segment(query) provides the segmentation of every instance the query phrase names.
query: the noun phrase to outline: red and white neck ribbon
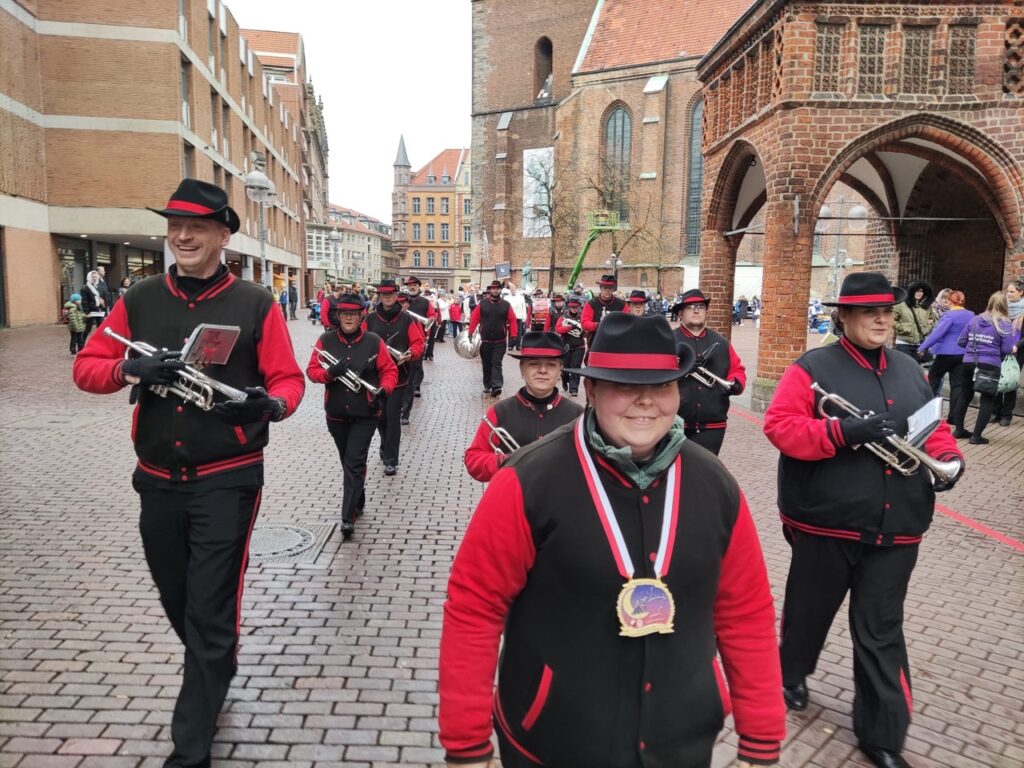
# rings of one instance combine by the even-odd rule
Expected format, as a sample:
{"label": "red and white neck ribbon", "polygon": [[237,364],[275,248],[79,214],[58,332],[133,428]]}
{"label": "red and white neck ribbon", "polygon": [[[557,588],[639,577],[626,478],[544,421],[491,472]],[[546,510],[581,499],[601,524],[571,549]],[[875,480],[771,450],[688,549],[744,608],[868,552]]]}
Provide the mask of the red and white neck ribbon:
{"label": "red and white neck ribbon", "polygon": [[[635,568],[616,517],[584,437],[584,423],[587,416],[582,416],[577,419],[575,442],[590,493],[621,575],[628,580],[634,577]],[[667,476],[660,540],[656,555],[654,569],[659,578],[666,576],[671,557],[677,530],[681,471],[681,457],[677,455]]]}

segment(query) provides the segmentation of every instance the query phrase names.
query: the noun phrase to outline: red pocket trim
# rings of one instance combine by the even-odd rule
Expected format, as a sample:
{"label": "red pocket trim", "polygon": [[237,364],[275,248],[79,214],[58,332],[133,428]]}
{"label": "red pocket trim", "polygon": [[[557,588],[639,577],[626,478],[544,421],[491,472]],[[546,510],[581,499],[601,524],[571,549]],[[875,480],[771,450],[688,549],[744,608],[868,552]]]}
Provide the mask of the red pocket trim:
{"label": "red pocket trim", "polygon": [[533,726],[541,713],[546,703],[550,690],[553,673],[550,667],[546,665],[543,667],[542,676],[535,697],[531,705],[521,723],[522,727],[525,731],[529,731]]}
{"label": "red pocket trim", "polygon": [[243,429],[239,426],[234,426],[234,430],[238,440],[243,445],[247,443],[247,438]]}

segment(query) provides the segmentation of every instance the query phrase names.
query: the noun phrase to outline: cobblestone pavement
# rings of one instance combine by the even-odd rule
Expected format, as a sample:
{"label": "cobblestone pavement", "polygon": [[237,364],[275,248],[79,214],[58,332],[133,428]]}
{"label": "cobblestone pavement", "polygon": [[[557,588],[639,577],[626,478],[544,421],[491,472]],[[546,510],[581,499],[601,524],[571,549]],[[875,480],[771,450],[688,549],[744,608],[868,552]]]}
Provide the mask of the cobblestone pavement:
{"label": "cobblestone pavement", "polygon": [[[125,393],[103,398],[80,393],[71,385],[66,329],[49,327],[0,332],[0,768],[159,766],[169,747],[169,717],[179,682],[181,650],[163,615],[143,560],[137,528],[137,500],[128,480],[134,462],[128,440],[130,410]],[[483,410],[478,364],[458,359],[450,343],[439,345],[405,435],[399,475],[385,479],[379,462],[370,464],[368,511],[350,544],[333,536],[313,565],[253,565],[247,577],[239,674],[230,692],[215,745],[216,766],[434,766],[442,759],[436,736],[436,660],[445,581],[456,545],[481,490],[463,470],[461,454]],[[991,427],[992,445],[968,448],[969,475],[942,500],[949,510],[972,519],[971,526],[940,513],[923,546],[905,610],[916,702],[906,754],[913,766],[1024,766],[1024,553],[1013,547],[1024,538],[1020,471],[1024,450],[1024,427],[1018,419],[1011,428]],[[261,521],[312,525],[336,522],[341,483],[336,451],[323,425],[319,386],[311,386],[297,416],[273,428]],[[840,613],[811,684],[812,705],[790,719],[784,766],[862,766],[851,730],[851,663],[847,621]],[[788,558],[774,509],[775,454],[761,433],[757,416],[736,407],[722,457],[749,496],[777,597],[781,599]],[[308,322],[290,323],[302,362],[316,333]],[[715,768],[729,765],[735,736],[727,730],[715,755]],[[753,359],[753,328],[737,329],[737,346]],[[507,393],[519,381],[514,361],[506,357]],[[1012,538],[1001,541],[976,529],[979,525]]]}

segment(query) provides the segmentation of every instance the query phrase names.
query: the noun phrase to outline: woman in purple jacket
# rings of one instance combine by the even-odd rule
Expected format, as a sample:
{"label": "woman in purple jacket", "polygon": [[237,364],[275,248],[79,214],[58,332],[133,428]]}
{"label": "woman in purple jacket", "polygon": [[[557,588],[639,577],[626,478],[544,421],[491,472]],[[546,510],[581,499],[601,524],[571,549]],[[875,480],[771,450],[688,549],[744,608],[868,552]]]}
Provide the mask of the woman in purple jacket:
{"label": "woman in purple jacket", "polygon": [[935,356],[928,373],[929,384],[937,397],[941,394],[943,379],[948,372],[950,379],[950,410],[951,414],[961,392],[959,370],[963,361],[964,349],[959,346],[957,341],[962,331],[974,316],[973,312],[964,308],[965,296],[962,291],[954,290],[946,292],[947,307],[942,314],[936,326],[919,345],[918,352],[930,352]]}
{"label": "woman in purple jacket", "polygon": [[1002,292],[996,292],[990,298],[984,313],[970,320],[961,333],[956,343],[965,349],[960,374],[962,392],[949,419],[954,425],[954,436],[958,438],[970,437],[970,444],[986,444],[990,441],[981,436],[994,408],[995,394],[980,393],[979,413],[972,434],[964,430],[964,420],[968,406],[973,398],[975,369],[999,376],[1002,359],[1012,352],[1017,336],[1009,319],[1006,298]]}

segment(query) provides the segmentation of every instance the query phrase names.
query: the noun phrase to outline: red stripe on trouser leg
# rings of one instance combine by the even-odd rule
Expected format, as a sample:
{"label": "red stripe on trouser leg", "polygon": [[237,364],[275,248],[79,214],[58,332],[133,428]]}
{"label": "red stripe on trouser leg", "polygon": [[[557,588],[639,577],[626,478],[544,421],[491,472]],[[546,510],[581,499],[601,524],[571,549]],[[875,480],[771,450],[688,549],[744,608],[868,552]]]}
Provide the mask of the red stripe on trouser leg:
{"label": "red stripe on trouser leg", "polygon": [[249,547],[252,533],[260,505],[262,493],[262,488],[257,493],[243,551],[241,564],[238,581],[236,607],[235,646],[235,658],[237,663],[237,658],[240,641],[240,628],[243,592],[244,586],[244,578],[247,568],[249,556]]}
{"label": "red stripe on trouser leg", "polygon": [[899,676],[900,683],[906,700],[908,714],[912,713],[913,702],[911,689],[904,670],[901,666]]}

